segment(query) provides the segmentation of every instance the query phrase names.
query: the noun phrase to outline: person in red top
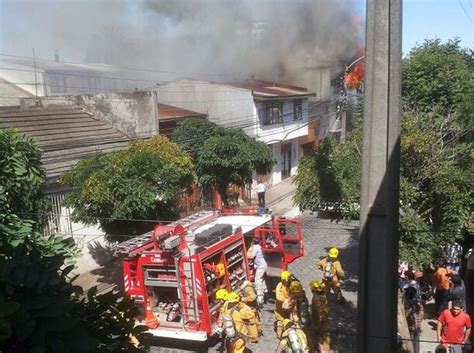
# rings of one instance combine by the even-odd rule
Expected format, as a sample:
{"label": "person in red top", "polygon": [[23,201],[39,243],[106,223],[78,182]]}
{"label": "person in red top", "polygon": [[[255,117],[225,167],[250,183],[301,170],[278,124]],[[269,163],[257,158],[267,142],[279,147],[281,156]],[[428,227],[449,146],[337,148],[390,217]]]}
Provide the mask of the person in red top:
{"label": "person in red top", "polygon": [[436,290],[435,295],[435,305],[436,315],[440,315],[444,310],[448,308],[448,296],[450,285],[450,277],[452,273],[452,269],[447,269],[441,265],[441,261],[437,270],[434,274],[434,285]]}
{"label": "person in red top", "polygon": [[437,331],[439,343],[450,345],[454,352],[462,352],[462,347],[470,336],[471,328],[471,321],[469,315],[462,310],[463,309],[461,304],[458,300],[454,300],[451,309],[447,309],[442,312],[438,319]]}

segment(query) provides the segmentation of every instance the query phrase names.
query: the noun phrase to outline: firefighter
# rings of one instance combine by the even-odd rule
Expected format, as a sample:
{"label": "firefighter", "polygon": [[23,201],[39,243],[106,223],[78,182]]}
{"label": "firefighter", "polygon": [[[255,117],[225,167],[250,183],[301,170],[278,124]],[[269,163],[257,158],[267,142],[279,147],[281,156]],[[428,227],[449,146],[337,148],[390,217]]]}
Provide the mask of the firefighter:
{"label": "firefighter", "polygon": [[283,320],[284,330],[279,338],[280,340],[279,348],[283,351],[287,353],[309,353],[310,351],[306,335],[303,330],[299,328],[297,324],[291,320],[287,319]]}
{"label": "firefighter", "polygon": [[242,302],[246,304],[250,307],[256,309],[257,307],[256,298],[257,300],[257,294],[254,286],[250,281],[246,280],[245,280],[240,288],[242,292]]}
{"label": "firefighter", "polygon": [[275,314],[275,330],[278,337],[280,337],[283,331],[283,321],[286,319],[291,319],[292,313],[294,306],[294,302],[290,291],[290,287],[292,279],[292,274],[288,271],[282,271],[281,276],[281,280],[278,284],[275,291],[276,293],[276,306],[274,314]]}
{"label": "firefighter", "polygon": [[326,294],[325,285],[322,281],[313,281],[310,283],[310,287],[313,294],[311,306],[312,322],[315,330],[317,342],[318,342],[319,346],[320,353],[330,353],[330,344],[329,321],[329,307],[327,298]]}
{"label": "firefighter", "polygon": [[290,283],[290,295],[294,303],[292,312],[291,319],[296,322],[301,326],[304,327],[309,324],[308,301],[302,285],[300,281],[293,277]]}
{"label": "firefighter", "polygon": [[310,317],[308,300],[306,294],[300,281],[293,277],[290,286],[290,294],[293,299],[294,303],[292,314],[292,319],[305,334],[307,338],[309,348],[313,351],[314,344],[313,337],[313,330]]}
{"label": "firefighter", "polygon": [[217,333],[220,333],[222,328],[223,328],[223,314],[226,310],[227,304],[228,291],[225,289],[220,289],[216,291],[215,296],[216,300],[220,301],[221,303],[221,307],[220,307],[218,324],[219,330],[217,330]]}
{"label": "firefighter", "polygon": [[252,342],[258,342],[258,331],[256,325],[251,323],[255,321],[255,315],[252,309],[242,302],[240,302],[240,298],[238,294],[234,292],[228,293],[226,310],[223,315],[225,332],[228,340],[228,351],[234,353],[244,352],[246,339]]}
{"label": "firefighter", "polygon": [[336,297],[337,302],[340,304],[344,304],[345,300],[342,294],[341,289],[341,285],[340,281],[344,280],[345,274],[343,270],[340,262],[338,259],[339,250],[334,247],[329,249],[328,256],[324,258],[317,263],[318,268],[323,271],[323,280],[325,285],[326,295],[332,289]]}
{"label": "firefighter", "polygon": [[255,317],[255,322],[253,322],[257,327],[259,335],[263,332],[260,321],[260,317],[257,302],[257,294],[253,282],[245,280],[240,288],[242,293],[242,299],[241,297],[242,302],[246,304],[254,311]]}

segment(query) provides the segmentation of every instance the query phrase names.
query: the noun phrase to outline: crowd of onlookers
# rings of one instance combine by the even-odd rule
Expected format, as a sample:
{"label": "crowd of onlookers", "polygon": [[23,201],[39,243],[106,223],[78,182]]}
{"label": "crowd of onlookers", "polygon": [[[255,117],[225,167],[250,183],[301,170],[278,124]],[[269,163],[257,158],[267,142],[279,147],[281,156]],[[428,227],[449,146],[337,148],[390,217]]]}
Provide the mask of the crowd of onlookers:
{"label": "crowd of onlookers", "polygon": [[[420,353],[420,336],[423,318],[434,319],[438,322],[433,327],[437,332],[437,337],[439,344],[435,353],[460,353],[473,352],[469,339],[471,331],[471,320],[467,311],[466,288],[463,278],[463,264],[471,257],[472,249],[464,251],[459,241],[446,245],[444,257],[435,262],[435,271],[420,271],[411,267],[405,262],[399,263],[399,283],[402,294],[404,309],[414,353]],[[425,305],[433,302],[434,298],[434,311],[425,310]]]}

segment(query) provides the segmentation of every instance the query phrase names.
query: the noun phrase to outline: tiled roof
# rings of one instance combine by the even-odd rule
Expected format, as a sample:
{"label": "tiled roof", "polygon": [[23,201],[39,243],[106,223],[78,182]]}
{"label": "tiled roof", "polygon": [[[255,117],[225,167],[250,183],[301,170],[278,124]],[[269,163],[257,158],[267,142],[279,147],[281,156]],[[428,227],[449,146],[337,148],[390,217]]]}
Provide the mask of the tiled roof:
{"label": "tiled roof", "polygon": [[159,120],[167,120],[182,119],[194,117],[198,117],[202,118],[207,116],[207,114],[201,113],[165,104],[158,103],[158,110]]}
{"label": "tiled roof", "polygon": [[41,161],[46,171],[46,175],[49,182],[56,181],[59,175],[70,169],[82,158],[128,148],[129,138],[121,132],[113,128],[107,123],[98,119],[81,109],[76,109],[65,107],[42,109],[22,110],[18,107],[3,107],[0,111],[0,128],[10,128],[14,127],[33,138],[43,153]]}

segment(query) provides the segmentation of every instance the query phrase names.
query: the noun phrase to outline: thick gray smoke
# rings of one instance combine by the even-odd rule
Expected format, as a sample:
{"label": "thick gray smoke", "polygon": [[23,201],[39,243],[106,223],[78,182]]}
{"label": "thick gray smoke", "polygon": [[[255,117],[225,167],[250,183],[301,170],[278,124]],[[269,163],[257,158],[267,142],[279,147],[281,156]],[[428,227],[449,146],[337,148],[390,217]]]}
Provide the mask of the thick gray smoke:
{"label": "thick gray smoke", "polygon": [[[356,53],[360,33],[354,22],[356,0],[97,0],[68,1],[64,0],[23,1],[0,0],[2,15],[2,52],[26,54],[31,53],[31,48],[35,47],[40,56],[53,58],[54,49],[58,49],[61,59],[105,63],[126,66],[141,67],[170,72],[161,76],[168,79],[178,76],[191,76],[216,80],[224,80],[248,78],[252,74],[259,78],[290,81],[295,72],[323,67],[337,68]],[[11,24],[16,27],[15,31],[9,29]],[[12,24],[12,17],[20,22]]]}

